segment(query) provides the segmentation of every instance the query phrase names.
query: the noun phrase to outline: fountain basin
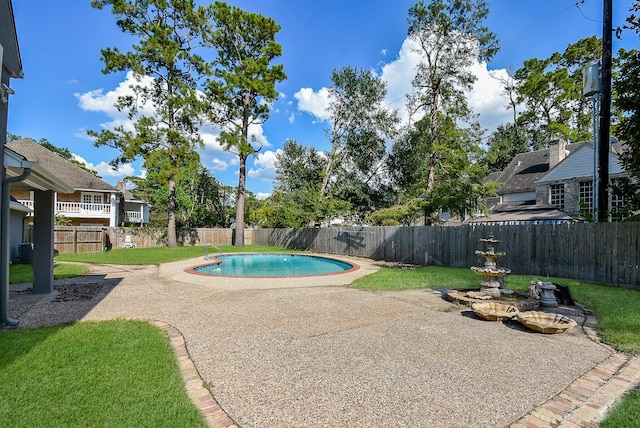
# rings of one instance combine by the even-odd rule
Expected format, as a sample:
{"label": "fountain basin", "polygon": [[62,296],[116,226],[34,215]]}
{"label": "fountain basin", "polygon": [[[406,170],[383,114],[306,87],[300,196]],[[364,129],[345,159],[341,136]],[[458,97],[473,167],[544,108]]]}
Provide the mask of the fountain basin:
{"label": "fountain basin", "polygon": [[576,321],[566,316],[559,314],[548,313],[536,311],[528,311],[517,314],[517,320],[522,324],[528,328],[541,333],[550,334],[560,333],[570,329],[577,325]]}
{"label": "fountain basin", "polygon": [[485,303],[476,303],[472,304],[472,309],[476,315],[483,319],[491,321],[500,321],[509,320],[518,315],[519,311],[515,306],[497,302],[487,302]]}

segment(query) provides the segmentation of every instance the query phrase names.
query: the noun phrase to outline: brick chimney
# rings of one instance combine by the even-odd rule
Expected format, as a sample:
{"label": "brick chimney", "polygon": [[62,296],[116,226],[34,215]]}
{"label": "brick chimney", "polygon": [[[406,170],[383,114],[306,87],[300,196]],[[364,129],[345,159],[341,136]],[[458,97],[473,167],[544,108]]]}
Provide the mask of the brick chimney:
{"label": "brick chimney", "polygon": [[562,139],[557,139],[549,142],[549,169],[551,169],[563,160],[566,156],[566,141]]}
{"label": "brick chimney", "polygon": [[124,194],[126,190],[126,182],[124,181],[118,181],[116,187]]}

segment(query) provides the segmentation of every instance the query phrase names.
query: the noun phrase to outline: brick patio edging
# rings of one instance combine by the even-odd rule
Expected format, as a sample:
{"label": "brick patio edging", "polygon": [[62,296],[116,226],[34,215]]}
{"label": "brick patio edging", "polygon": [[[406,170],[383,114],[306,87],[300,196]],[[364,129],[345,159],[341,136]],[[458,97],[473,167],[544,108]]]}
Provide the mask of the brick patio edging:
{"label": "brick patio edging", "polygon": [[603,361],[577,378],[559,393],[542,404],[535,407],[508,427],[512,428],[584,428],[597,427],[614,405],[625,395],[640,385],[640,356],[633,356],[618,352],[611,347],[603,343],[597,332],[597,323],[591,311],[578,304],[584,312],[587,318],[581,327],[589,338],[609,350],[612,354]]}
{"label": "brick patio edging", "polygon": [[184,383],[188,394],[191,400],[202,414],[210,427],[215,428],[238,428],[237,424],[233,421],[219,405],[208,390],[204,387],[202,379],[188,353],[183,335],[174,327],[161,321],[150,321],[151,324],[158,327],[164,331],[167,335],[173,348]]}

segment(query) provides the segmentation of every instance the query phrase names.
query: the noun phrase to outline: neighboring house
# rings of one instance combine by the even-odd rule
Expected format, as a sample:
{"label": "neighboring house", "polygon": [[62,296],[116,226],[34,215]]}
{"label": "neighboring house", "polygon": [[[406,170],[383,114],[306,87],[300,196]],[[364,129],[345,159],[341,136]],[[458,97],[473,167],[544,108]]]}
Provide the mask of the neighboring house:
{"label": "neighboring house", "polygon": [[[501,184],[497,197],[488,199],[487,204],[492,211],[489,216],[478,216],[467,223],[492,223],[511,224],[534,223],[563,223],[581,220],[581,199],[583,207],[592,208],[594,157],[592,143],[585,142],[568,144],[563,140],[555,140],[549,143],[550,148],[518,154],[502,172],[492,174],[487,178]],[[612,142],[609,163],[609,172],[611,179],[626,175],[620,166],[617,155],[623,147],[620,143]],[[610,202],[615,205],[623,202],[612,198]]]}
{"label": "neighboring house", "polygon": [[[75,191],[69,194],[59,193],[54,194],[54,216],[63,216],[69,219],[72,226],[98,225],[115,227],[120,224],[118,204],[120,193],[118,189],[49,150],[31,139],[21,139],[5,143],[7,147],[41,166],[55,175],[62,181],[69,184]],[[33,192],[16,190],[12,190],[12,194],[19,202],[32,209],[34,208],[34,199]]]}
{"label": "neighboring house", "polygon": [[[594,169],[595,158],[593,144],[585,143],[575,150],[560,163],[535,182],[537,201],[550,204],[571,214],[578,215],[585,212],[592,212],[596,206],[593,189]],[[622,166],[618,156],[622,147],[620,143],[613,143],[610,147],[608,163],[609,182],[614,183],[617,179],[628,176]],[[608,209],[624,206],[624,200],[608,191]]]}
{"label": "neighboring house", "polygon": [[123,181],[118,181],[117,186],[123,197],[123,203],[119,206],[121,206],[120,218],[122,218],[124,222],[131,224],[143,226],[149,223],[149,206],[148,202],[136,196],[126,189],[126,183]]}

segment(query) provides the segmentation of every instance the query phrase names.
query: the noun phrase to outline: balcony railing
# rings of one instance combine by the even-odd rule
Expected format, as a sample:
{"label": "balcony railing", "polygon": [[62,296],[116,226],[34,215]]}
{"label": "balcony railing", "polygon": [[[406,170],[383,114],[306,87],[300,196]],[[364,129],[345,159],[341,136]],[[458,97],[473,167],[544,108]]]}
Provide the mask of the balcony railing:
{"label": "balcony railing", "polygon": [[143,219],[142,218],[142,213],[137,211],[125,211],[125,221],[133,223],[142,223]]}
{"label": "balcony railing", "polygon": [[[55,202],[55,215],[76,216],[97,216],[101,217],[108,216],[111,212],[111,204],[82,203],[78,202]],[[30,200],[19,200],[20,203],[33,210],[34,208],[34,201]]]}

